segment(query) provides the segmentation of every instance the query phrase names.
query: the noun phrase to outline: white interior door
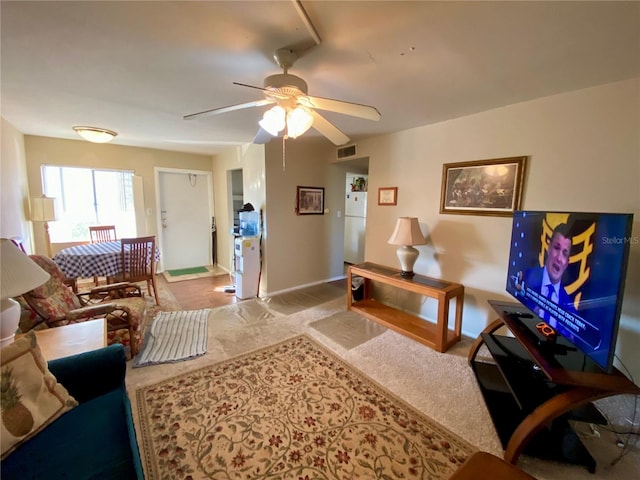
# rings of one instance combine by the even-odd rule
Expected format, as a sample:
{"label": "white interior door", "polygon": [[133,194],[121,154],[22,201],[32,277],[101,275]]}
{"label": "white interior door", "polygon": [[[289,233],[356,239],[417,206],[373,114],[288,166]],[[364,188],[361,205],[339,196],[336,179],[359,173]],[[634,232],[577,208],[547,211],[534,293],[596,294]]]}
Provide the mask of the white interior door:
{"label": "white interior door", "polygon": [[157,182],[158,202],[160,211],[159,238],[162,259],[161,263],[164,270],[204,266],[211,264],[211,221],[213,209],[211,204],[212,194],[212,185],[210,173],[204,172],[170,171],[164,170],[157,173]]}

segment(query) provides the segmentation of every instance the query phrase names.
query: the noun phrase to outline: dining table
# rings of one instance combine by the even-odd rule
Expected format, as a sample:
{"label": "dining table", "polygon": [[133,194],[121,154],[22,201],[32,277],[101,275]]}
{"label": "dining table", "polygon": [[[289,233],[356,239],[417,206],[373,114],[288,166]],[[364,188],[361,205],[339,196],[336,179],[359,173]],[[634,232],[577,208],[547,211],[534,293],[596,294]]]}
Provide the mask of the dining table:
{"label": "dining table", "polygon": [[[121,273],[122,267],[122,250],[120,241],[93,243],[73,246],[60,250],[53,258],[53,260],[68,278],[116,277]],[[154,258],[156,262],[160,259],[160,252],[156,245]]]}

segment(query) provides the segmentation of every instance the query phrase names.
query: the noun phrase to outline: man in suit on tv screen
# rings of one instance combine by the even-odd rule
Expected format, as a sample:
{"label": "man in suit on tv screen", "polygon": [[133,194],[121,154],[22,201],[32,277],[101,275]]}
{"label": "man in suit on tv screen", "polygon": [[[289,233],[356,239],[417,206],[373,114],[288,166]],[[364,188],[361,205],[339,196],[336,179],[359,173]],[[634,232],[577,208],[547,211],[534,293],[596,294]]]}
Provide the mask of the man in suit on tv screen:
{"label": "man in suit on tv screen", "polygon": [[[574,310],[571,297],[567,293],[562,283],[562,278],[569,264],[572,242],[572,237],[569,226],[564,222],[555,227],[550,238],[545,260],[544,266],[531,268],[518,275],[520,281],[515,286],[519,290],[526,286],[552,302],[559,305],[568,310]],[[557,325],[557,321],[543,308],[537,306],[533,311],[553,328]]]}

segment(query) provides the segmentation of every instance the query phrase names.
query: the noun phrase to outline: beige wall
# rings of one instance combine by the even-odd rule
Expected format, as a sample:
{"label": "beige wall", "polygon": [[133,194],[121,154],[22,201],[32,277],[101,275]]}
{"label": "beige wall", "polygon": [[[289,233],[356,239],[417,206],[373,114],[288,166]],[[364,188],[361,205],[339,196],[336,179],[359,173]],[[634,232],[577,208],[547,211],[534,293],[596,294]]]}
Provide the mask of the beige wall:
{"label": "beige wall", "polygon": [[[417,216],[428,239],[428,245],[418,247],[420,256],[415,267],[416,272],[464,284],[466,289],[462,332],[475,337],[495,316],[486,303],[488,299],[510,299],[505,292],[511,225],[511,218],[439,214],[442,167],[443,163],[527,155],[529,159],[522,209],[627,212],[635,213],[633,232],[634,239],[640,237],[640,78],[518,104],[442,123],[370,139],[357,145],[359,153],[370,155],[369,172],[369,190],[376,191],[379,186],[398,186],[398,206],[381,208],[373,202],[369,204],[365,260],[396,266],[395,247],[386,243],[398,216]],[[640,244],[632,244],[617,352],[638,380],[640,373]]]}
{"label": "beige wall", "polygon": [[[144,234],[157,235],[156,194],[154,175],[154,167],[178,168],[211,171],[212,167],[212,157],[208,156],[110,144],[96,144],[81,140],[70,140],[26,135],[25,142],[28,180],[30,196],[42,195],[41,170],[42,165],[94,167],[132,170],[143,179],[144,201],[144,210],[151,209],[151,214],[146,217],[147,232]],[[36,252],[46,252],[44,233],[36,230],[35,239]]]}
{"label": "beige wall", "polygon": [[[343,249],[343,219],[336,219],[336,210],[344,208],[344,175],[340,178],[334,173],[338,170],[326,160],[331,156],[335,156],[335,147],[323,138],[306,137],[286,141],[285,160],[286,166],[283,171],[282,141],[277,141],[266,144],[266,214],[267,224],[265,269],[268,279],[268,289],[271,293],[329,280],[342,275]],[[297,186],[325,187],[325,215],[295,215]]]}
{"label": "beige wall", "polygon": [[27,176],[25,155],[24,136],[8,122],[1,117],[0,183],[0,237],[4,238],[21,237],[28,252],[33,252],[32,241],[32,233],[30,225],[27,221],[29,193],[27,182]]}

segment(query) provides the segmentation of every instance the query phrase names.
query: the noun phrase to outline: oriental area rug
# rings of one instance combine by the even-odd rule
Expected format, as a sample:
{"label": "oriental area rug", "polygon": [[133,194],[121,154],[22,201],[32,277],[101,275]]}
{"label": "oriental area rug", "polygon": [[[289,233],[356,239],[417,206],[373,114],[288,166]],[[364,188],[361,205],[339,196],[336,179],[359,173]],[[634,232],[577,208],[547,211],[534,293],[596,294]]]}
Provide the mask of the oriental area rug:
{"label": "oriental area rug", "polygon": [[136,391],[146,479],[289,479],[302,480],[325,479],[446,479],[475,451],[474,447],[417,411],[304,334],[269,347],[186,373]]}

